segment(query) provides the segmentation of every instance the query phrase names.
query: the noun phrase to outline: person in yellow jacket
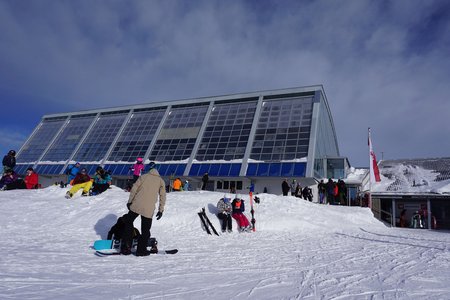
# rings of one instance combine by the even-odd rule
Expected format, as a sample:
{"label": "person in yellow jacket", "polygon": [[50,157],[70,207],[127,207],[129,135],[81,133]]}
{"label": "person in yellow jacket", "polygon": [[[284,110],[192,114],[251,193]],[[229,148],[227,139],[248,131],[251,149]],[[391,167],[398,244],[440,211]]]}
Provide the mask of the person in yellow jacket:
{"label": "person in yellow jacket", "polygon": [[136,256],[146,256],[153,252],[157,252],[157,249],[152,249],[152,252],[147,250],[147,246],[150,235],[150,231],[152,223],[152,219],[158,199],[159,197],[159,207],[155,218],[158,220],[162,217],[166,200],[166,191],[164,182],[155,168],[155,165],[152,161],[149,165],[151,170],[146,174],[141,176],[132,187],[127,205],[129,212],[122,217],[125,225],[123,235],[121,249],[121,254],[127,255],[131,254],[132,235],[134,226],[133,225],[134,220],[140,215],[141,217],[141,235],[138,240]]}
{"label": "person in yellow jacket", "polygon": [[172,185],[173,191],[182,191],[182,187],[183,188],[182,182],[180,178],[176,178],[173,182],[173,187]]}

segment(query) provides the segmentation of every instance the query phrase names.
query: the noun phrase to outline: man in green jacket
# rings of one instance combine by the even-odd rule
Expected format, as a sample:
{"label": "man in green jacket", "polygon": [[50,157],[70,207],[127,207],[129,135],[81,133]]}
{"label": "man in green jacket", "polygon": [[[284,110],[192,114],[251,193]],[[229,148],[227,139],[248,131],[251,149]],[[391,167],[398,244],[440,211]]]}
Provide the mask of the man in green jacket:
{"label": "man in green jacket", "polygon": [[154,167],[155,163],[150,163],[150,172],[140,177],[132,187],[127,205],[129,211],[123,218],[125,224],[124,233],[122,241],[121,254],[128,255],[131,253],[131,247],[133,227],[134,220],[140,215],[141,217],[141,235],[138,240],[136,256],[148,256],[151,252],[147,250],[147,244],[150,237],[150,230],[152,223],[152,219],[158,199],[159,197],[159,208],[156,217],[157,221],[161,218],[163,213],[166,199],[166,195],[165,184],[158,172]]}

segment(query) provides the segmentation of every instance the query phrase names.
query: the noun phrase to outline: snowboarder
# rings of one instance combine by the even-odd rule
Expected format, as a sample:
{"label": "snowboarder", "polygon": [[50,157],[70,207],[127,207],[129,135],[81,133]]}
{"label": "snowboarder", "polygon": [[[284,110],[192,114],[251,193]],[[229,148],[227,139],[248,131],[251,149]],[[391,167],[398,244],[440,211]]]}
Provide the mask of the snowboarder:
{"label": "snowboarder", "polygon": [[232,212],[231,197],[225,193],[224,197],[219,200],[217,204],[218,212],[217,216],[221,221],[221,228],[222,232],[232,232],[232,227],[231,210]]}
{"label": "snowboarder", "polygon": [[[125,215],[121,216],[123,217],[119,217],[115,225],[113,225],[108,233],[107,238],[109,240],[115,239],[116,240],[120,240],[123,238],[124,228],[125,228],[125,224],[123,219]],[[133,239],[138,239],[140,235],[139,231],[138,229],[134,227],[133,230],[132,235]]]}
{"label": "snowboarder", "polygon": [[245,206],[244,201],[241,196],[240,194],[237,194],[235,199],[233,200],[232,205],[232,217],[237,221],[238,227],[241,231],[245,231],[250,232],[252,228],[247,218],[243,213],[245,210]]}
{"label": "snowboarder", "polygon": [[81,170],[72,181],[73,186],[72,187],[66,194],[66,198],[69,199],[81,189],[83,189],[82,196],[88,196],[93,183],[92,182],[90,177],[87,173],[87,169],[86,168],[82,168]]}
{"label": "snowboarder", "polygon": [[15,150],[10,150],[4,157],[2,162],[3,164],[3,173],[6,173],[7,170],[13,170],[16,165],[16,161],[15,157],[16,153]]}
{"label": "snowboarder", "polygon": [[155,206],[159,197],[159,208],[155,218],[158,220],[162,217],[166,200],[166,193],[165,184],[158,172],[154,167],[155,163],[149,163],[152,167],[148,173],[139,177],[135,184],[132,187],[127,205],[129,212],[123,216],[125,227],[121,248],[121,253],[125,255],[131,254],[131,245],[134,220],[140,215],[141,217],[141,235],[138,240],[136,256],[147,256],[152,252],[147,250],[147,244],[150,237],[150,231],[152,223],[152,218],[155,210]]}

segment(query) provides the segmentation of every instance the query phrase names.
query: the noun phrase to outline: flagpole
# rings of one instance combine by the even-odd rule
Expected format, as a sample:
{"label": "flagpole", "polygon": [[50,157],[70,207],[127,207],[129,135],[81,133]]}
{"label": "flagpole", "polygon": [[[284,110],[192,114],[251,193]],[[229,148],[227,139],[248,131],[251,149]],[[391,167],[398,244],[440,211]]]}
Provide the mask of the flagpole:
{"label": "flagpole", "polygon": [[371,150],[372,152],[371,137],[371,130],[369,126],[368,129],[368,135],[369,153],[369,190],[368,205],[371,210],[372,208],[371,190],[372,186],[372,172],[371,168],[372,164]]}

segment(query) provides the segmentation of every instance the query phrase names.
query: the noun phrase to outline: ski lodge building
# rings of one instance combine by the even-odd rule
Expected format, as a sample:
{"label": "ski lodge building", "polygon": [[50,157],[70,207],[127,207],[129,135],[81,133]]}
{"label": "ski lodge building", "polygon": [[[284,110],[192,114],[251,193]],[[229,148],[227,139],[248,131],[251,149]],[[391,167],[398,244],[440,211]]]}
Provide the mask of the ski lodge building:
{"label": "ski lodge building", "polygon": [[127,179],[131,177],[129,169],[139,156],[147,163],[154,161],[160,174],[168,184],[170,179],[178,177],[189,181],[192,191],[200,188],[202,176],[207,172],[209,176],[208,190],[229,191],[232,186],[240,193],[247,193],[250,183],[254,184],[256,192],[281,193],[281,183],[284,178],[300,181],[302,186],[317,184],[315,178],[345,178],[350,166],[347,158],[340,155],[333,119],[323,85],[312,86],[163,102],[45,115],[21,148],[17,154],[17,173],[22,174],[31,165],[40,176],[41,184],[47,186],[61,180],[66,180],[64,173],[69,165],[79,161],[92,175],[99,164],[112,173],[114,185],[124,186]]}

